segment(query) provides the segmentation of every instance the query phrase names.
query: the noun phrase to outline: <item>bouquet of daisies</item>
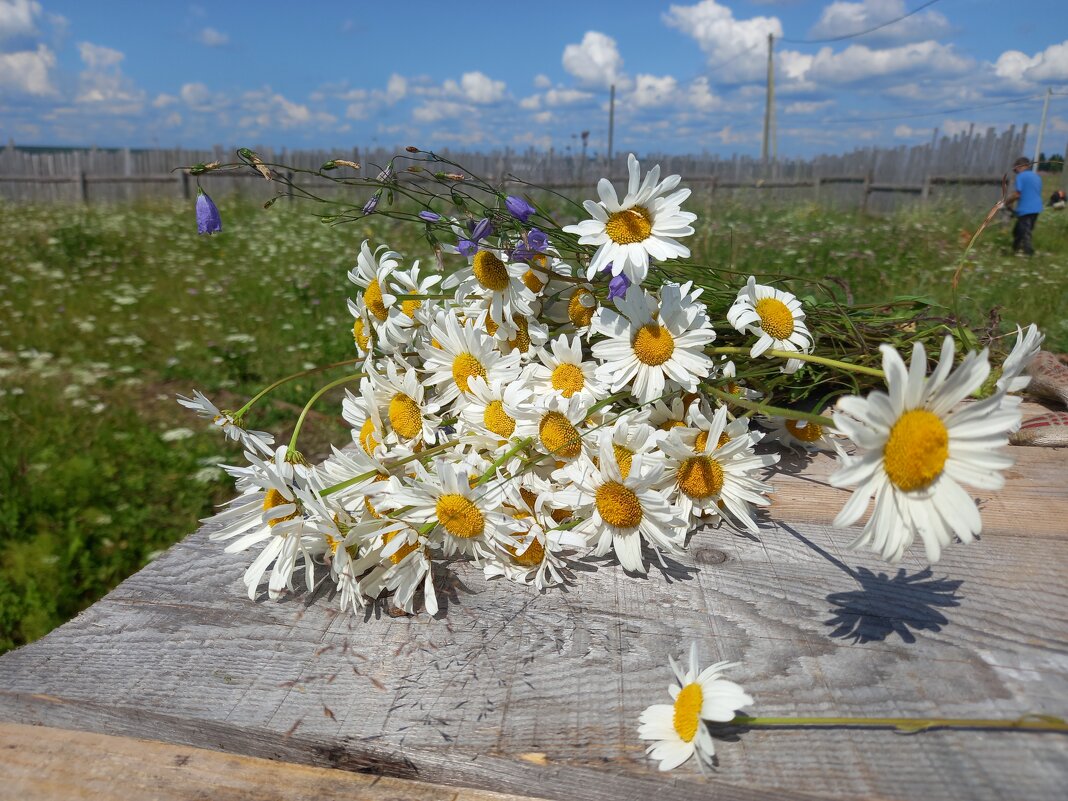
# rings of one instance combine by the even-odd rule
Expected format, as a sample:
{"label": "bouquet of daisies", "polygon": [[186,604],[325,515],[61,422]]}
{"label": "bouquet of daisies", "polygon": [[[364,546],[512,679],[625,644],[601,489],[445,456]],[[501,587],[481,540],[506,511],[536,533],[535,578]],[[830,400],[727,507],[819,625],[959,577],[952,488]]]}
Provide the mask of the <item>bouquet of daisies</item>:
{"label": "bouquet of daisies", "polygon": [[[271,599],[294,590],[298,575],[308,588],[329,580],[342,609],[355,611],[384,597],[406,612],[438,612],[434,576],[449,560],[468,559],[490,576],[544,590],[575,580],[574,560],[611,555],[628,574],[644,575],[654,561],[683,553],[699,528],[723,524],[758,532],[757,512],[769,504],[768,471],[780,458],[768,444],[834,453],[842,465],[831,481],[855,489],[835,523],[850,526],[875,507],[855,542],[895,562],[918,536],[932,562],[954,538],[969,542],[982,528],[977,506],[961,485],[996,490],[1011,459],[1000,450],[1020,421],[1018,391],[1027,384],[1026,365],[1042,343],[1035,327],[1022,331],[991,389],[989,352],[973,348],[955,365],[956,342],[974,347],[975,336],[961,326],[915,326],[927,311],[908,300],[875,309],[846,309],[824,286],[808,300],[751,277],[688,262],[696,215],[682,208],[690,194],[675,174],[661,180],[659,166],[644,173],[631,155],[625,195],[603,178],[594,200],[563,206],[572,219],[565,225],[530,193],[510,195],[435,154],[410,148],[405,171],[392,162],[373,179],[337,179],[373,188],[369,200],[324,214],[332,223],[381,214],[408,222],[435,254],[430,269],[383,244],[364,241],[349,273],[354,360],[310,399],[307,409],[330,387],[347,387],[340,411],[353,436],[322,463],[310,466],[295,447],[302,417],[289,445],[275,445],[269,433],[249,429],[245,421],[256,398],[237,412],[221,411],[201,393],[178,400],[245,445],[247,464],[228,468],[240,493],[208,522],[228,551],[254,552],[243,579],[251,599],[265,586]],[[190,171],[248,167],[285,184],[285,195],[311,198],[309,190],[244,149],[241,164],[197,166]],[[940,348],[939,361],[928,374],[925,344]],[[351,162],[328,162],[314,175],[325,178]],[[912,344],[908,366],[894,347]],[[829,417],[818,413],[835,398],[838,409]]]}

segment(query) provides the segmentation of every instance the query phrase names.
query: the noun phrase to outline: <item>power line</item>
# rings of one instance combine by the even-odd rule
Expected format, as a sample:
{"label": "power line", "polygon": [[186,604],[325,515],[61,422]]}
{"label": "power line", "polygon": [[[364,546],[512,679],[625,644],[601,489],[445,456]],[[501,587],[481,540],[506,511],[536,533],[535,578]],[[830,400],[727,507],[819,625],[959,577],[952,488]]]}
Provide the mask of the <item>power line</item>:
{"label": "power line", "polygon": [[866,35],[892,25],[916,14],[934,4],[940,0],[929,0],[916,8],[899,17],[892,19],[870,28],[852,33],[823,39],[803,39],[781,38],[780,41],[795,44],[820,44],[837,42]]}
{"label": "power line", "polygon": [[838,123],[854,123],[901,120],[948,114],[960,113],[979,110],[1006,105],[1037,101],[1042,95],[1034,95],[968,107],[950,108],[913,114],[855,118],[840,118],[824,119],[819,122],[823,124]]}

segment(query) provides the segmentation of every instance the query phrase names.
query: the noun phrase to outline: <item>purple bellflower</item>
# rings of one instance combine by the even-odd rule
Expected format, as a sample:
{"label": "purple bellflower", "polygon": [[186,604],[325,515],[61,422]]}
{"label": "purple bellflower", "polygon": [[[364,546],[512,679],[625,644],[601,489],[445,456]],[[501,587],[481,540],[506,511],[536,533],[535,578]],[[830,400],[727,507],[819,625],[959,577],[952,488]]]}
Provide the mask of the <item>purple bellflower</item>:
{"label": "purple bellflower", "polygon": [[441,216],[438,214],[428,210],[424,210],[419,212],[418,216],[426,222],[431,223],[436,222],[441,219]]}
{"label": "purple bellflower", "polygon": [[198,234],[211,234],[222,231],[221,217],[218,209],[209,196],[199,189],[195,206]]}
{"label": "purple bellflower", "polygon": [[465,257],[469,257],[478,251],[478,244],[481,239],[493,235],[494,231],[493,227],[488,218],[484,218],[474,225],[468,238],[463,238],[458,241],[457,248],[458,252]]}
{"label": "purple bellflower", "polygon": [[362,209],[362,213],[365,215],[370,215],[375,211],[380,200],[381,194],[381,190],[379,190],[366,202]]}
{"label": "purple bellflower", "polygon": [[537,210],[531,204],[521,197],[515,196],[507,196],[505,204],[508,211],[512,216],[521,222],[525,223]]}
{"label": "purple bellflower", "polygon": [[[623,273],[611,278],[609,284],[609,292],[608,296],[609,300],[614,300],[625,296],[631,284],[630,279]],[[603,273],[611,273],[613,263],[609,263],[600,271]]]}

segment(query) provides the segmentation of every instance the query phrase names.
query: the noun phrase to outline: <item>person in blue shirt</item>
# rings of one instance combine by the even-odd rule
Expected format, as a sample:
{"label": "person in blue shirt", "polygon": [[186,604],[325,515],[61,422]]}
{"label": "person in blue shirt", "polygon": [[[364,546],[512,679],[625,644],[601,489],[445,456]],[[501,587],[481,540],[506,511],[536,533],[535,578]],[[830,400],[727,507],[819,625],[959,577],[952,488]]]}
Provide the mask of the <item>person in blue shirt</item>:
{"label": "person in blue shirt", "polygon": [[1042,194],[1042,182],[1040,176],[1031,170],[1031,161],[1025,157],[1020,157],[1014,163],[1015,180],[1013,193],[1006,202],[1010,209],[1015,206],[1016,222],[1013,231],[1013,249],[1015,253],[1033,256],[1032,235],[1039,214],[1043,209]]}

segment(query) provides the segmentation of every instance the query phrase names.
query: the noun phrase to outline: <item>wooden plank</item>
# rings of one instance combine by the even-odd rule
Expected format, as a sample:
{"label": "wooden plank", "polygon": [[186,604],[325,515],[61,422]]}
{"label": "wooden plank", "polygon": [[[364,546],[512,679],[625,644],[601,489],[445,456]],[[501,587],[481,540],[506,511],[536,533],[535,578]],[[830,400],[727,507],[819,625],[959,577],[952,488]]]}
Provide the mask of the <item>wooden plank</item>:
{"label": "wooden plank", "polygon": [[214,801],[261,801],[264,797],[281,801],[397,801],[534,801],[532,797],[444,787],[439,785],[242,756],[162,742],[0,722],[0,796],[28,801],[110,801],[114,799],[152,799],[156,801],[186,801],[192,798],[210,798]]}
{"label": "wooden plank", "polygon": [[1065,451],[1018,447],[1006,489],[981,497],[985,527],[981,542],[951,547],[930,571],[916,549],[896,568],[844,547],[856,534],[826,526],[845,496],[826,484],[827,461],[819,457],[774,476],[778,496],[757,537],[724,527],[695,534],[688,553],[642,580],[625,576],[616,565],[584,563],[570,592],[543,593],[485,578],[469,564],[455,564],[438,574],[440,617],[393,618],[380,606],[359,617],[339,615],[326,590],[276,603],[247,601],[239,577],[250,556],[225,553],[201,531],[180,543],[70,623],[31,645],[0,657],[0,719],[153,739],[255,756],[547,798],[656,798],[665,801],[715,794],[734,799],[840,798],[1011,799],[1060,797],[1068,777],[1068,737],[1002,732],[942,731],[907,737],[876,730],[752,729],[717,740],[718,770],[705,779],[691,763],[669,775],[659,773],[636,736],[638,715],[649,704],[667,702],[668,660],[696,640],[704,662],[726,659],[742,663],[731,673],[756,699],[751,715],[1015,717],[1034,712],[1068,717],[1068,591],[1062,578],[1068,562],[1068,482],[1063,481]]}

